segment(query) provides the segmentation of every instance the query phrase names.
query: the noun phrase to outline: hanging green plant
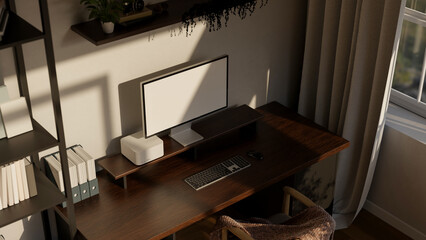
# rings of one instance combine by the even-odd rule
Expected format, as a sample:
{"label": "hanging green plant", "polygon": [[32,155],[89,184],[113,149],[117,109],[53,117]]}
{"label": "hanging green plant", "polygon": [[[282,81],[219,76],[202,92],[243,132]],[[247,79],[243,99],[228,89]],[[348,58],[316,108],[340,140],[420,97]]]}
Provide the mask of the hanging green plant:
{"label": "hanging green plant", "polygon": [[[209,0],[208,2],[196,4],[188,11],[182,16],[182,20],[183,26],[186,30],[187,35],[190,35],[196,25],[196,20],[201,21],[205,23],[210,31],[215,31],[221,29],[223,18],[225,27],[226,27],[229,19],[230,14],[238,16],[243,19],[250,15],[255,11],[258,1],[256,0]],[[261,0],[260,7],[265,6],[268,2],[268,0]]]}

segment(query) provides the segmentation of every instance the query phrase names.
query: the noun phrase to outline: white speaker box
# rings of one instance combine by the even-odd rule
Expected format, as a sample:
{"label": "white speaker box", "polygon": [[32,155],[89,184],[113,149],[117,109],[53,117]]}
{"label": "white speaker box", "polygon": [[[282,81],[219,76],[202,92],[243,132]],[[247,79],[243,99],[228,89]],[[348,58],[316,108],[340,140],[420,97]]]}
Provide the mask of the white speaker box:
{"label": "white speaker box", "polygon": [[121,153],[132,162],[136,165],[141,165],[147,163],[160,157],[164,155],[164,150],[163,141],[158,137],[154,135],[154,136],[145,139],[143,132],[141,131],[122,138],[120,141],[121,145]]}

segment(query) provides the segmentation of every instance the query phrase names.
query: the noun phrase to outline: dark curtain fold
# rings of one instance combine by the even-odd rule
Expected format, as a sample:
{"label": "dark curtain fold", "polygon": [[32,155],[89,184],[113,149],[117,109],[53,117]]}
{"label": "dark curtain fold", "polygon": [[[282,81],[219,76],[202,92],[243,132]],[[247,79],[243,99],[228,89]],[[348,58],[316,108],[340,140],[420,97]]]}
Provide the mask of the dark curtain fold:
{"label": "dark curtain fold", "polygon": [[311,119],[335,133],[342,136],[350,141],[351,146],[335,156],[312,167],[305,172],[299,175],[299,189],[307,194],[311,194],[326,209],[334,199],[333,214],[339,228],[349,226],[366,199],[374,170],[383,130],[384,117],[387,107],[393,72],[389,70],[395,55],[397,46],[396,42],[397,30],[401,23],[400,19],[402,6],[401,0],[310,0],[308,4],[308,13],[304,60],[298,109],[299,113]]}

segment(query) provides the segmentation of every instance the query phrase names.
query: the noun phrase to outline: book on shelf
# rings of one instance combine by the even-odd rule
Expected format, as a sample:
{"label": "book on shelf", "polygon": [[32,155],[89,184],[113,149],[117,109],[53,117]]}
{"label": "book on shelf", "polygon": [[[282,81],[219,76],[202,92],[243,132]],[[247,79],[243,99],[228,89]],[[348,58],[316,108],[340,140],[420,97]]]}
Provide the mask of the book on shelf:
{"label": "book on shelf", "polygon": [[[0,166],[0,210],[7,208],[8,206],[12,206],[29,198],[37,195],[37,190],[33,166],[28,159],[24,158],[24,159],[19,160]],[[25,164],[27,160],[28,164]]]}
{"label": "book on shelf", "polygon": [[0,210],[4,208],[7,208],[8,199],[7,192],[7,181],[6,170],[5,166],[0,166]]}
{"label": "book on shelf", "polygon": [[19,202],[18,182],[17,177],[15,164],[13,163],[12,163],[8,166],[10,166],[11,177],[12,183],[12,188],[14,204],[18,204]]}
{"label": "book on shelf", "polygon": [[35,179],[34,168],[32,162],[27,158],[25,158],[24,161],[25,169],[27,180],[29,196],[30,198],[36,196],[38,192],[37,191],[37,187]]}
{"label": "book on shelf", "polygon": [[[27,174],[25,163],[26,159],[27,158],[19,160],[19,166],[21,170],[22,177],[22,181],[24,194],[24,199],[26,199],[30,198],[29,190],[29,186]],[[31,179],[32,182],[33,180],[35,184],[35,179]]]}
{"label": "book on shelf", "polygon": [[135,21],[140,20],[144,18],[149,17],[153,15],[153,11],[150,9],[146,7],[144,7],[144,9],[138,12],[133,12],[128,14],[124,14],[120,16],[119,22],[120,24],[124,24]]}
{"label": "book on shelf", "polygon": [[8,206],[13,206],[15,204],[13,190],[12,180],[12,176],[10,164],[9,164],[7,165],[6,166],[6,172],[7,180],[6,178],[7,184],[7,192],[8,198],[7,203],[8,201]]}
{"label": "book on shelf", "polygon": [[18,160],[13,163],[15,167],[17,181],[18,193],[19,201],[23,201],[25,200],[24,191],[23,176],[21,170],[20,161],[22,160]]}

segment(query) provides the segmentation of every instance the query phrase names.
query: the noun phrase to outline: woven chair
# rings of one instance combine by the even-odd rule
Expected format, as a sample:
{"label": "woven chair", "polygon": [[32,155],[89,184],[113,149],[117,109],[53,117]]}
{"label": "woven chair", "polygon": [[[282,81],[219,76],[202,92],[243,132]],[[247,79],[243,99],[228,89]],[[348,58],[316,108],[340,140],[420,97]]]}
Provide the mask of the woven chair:
{"label": "woven chair", "polygon": [[[220,216],[217,221],[214,230],[210,235],[210,240],[227,240],[230,232],[239,239],[244,240],[277,240],[281,239],[324,240],[332,239],[335,228],[335,222],[331,216],[322,208],[318,206],[308,198],[293,188],[288,187],[284,187],[283,213],[275,215],[268,219],[253,218],[248,221],[243,221],[237,220],[225,215]],[[289,216],[291,196],[307,207],[296,215],[292,217]]]}

